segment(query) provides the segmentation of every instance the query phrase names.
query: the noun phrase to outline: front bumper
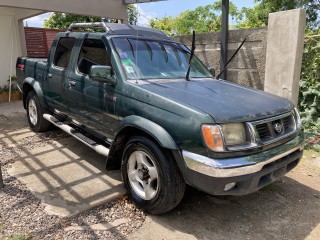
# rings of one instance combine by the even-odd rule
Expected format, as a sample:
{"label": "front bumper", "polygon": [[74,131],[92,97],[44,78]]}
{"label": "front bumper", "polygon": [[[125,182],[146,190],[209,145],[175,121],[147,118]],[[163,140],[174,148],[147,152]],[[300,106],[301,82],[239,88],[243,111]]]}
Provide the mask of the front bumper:
{"label": "front bumper", "polygon": [[182,151],[183,161],[184,164],[179,164],[180,170],[182,167],[182,172],[186,181],[191,185],[207,193],[215,195],[244,195],[255,191],[271,183],[291,170],[297,165],[301,158],[303,153],[303,144],[304,138],[303,133],[300,133],[292,140],[284,144],[262,152],[248,156],[228,159],[212,159],[196,154],[185,151]]}

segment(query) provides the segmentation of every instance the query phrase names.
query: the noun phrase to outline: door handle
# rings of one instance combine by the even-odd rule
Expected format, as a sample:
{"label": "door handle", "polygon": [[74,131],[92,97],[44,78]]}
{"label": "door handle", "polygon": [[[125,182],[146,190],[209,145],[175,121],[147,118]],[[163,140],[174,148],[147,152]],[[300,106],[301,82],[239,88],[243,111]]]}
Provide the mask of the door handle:
{"label": "door handle", "polygon": [[48,78],[52,78],[52,74],[50,72],[47,76]]}
{"label": "door handle", "polygon": [[69,85],[75,87],[76,85],[76,81],[69,81]]}

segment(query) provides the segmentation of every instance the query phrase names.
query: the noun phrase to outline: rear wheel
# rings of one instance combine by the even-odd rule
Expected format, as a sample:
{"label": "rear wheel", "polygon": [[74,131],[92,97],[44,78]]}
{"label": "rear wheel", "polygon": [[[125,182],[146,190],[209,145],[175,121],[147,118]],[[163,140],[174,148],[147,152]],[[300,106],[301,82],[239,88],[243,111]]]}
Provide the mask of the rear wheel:
{"label": "rear wheel", "polygon": [[155,214],[161,214],[169,211],[178,205],[183,197],[185,189],[185,183],[175,163],[168,153],[162,149],[154,142],[148,138],[141,136],[131,138],[125,148],[122,161],[122,178],[130,196],[141,208],[150,213]]}
{"label": "rear wheel", "polygon": [[34,91],[30,91],[28,94],[26,101],[27,113],[28,122],[31,129],[36,132],[42,132],[48,130],[51,125],[47,120],[43,118],[44,111],[42,106],[41,105],[39,100],[38,97]]}

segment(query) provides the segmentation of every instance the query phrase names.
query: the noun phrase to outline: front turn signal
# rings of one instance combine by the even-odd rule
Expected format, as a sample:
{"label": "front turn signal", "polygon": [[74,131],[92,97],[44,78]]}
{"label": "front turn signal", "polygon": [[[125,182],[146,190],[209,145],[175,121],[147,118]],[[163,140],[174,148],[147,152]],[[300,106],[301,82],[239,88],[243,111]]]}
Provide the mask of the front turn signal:
{"label": "front turn signal", "polygon": [[221,132],[219,126],[215,125],[202,125],[202,133],[204,141],[207,147],[213,151],[221,152],[224,151],[224,146]]}

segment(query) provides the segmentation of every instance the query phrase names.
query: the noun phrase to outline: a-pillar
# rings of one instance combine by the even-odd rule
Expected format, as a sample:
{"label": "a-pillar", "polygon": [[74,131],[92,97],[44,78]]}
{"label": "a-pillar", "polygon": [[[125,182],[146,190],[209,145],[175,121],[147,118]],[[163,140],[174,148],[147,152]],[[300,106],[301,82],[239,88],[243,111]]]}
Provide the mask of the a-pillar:
{"label": "a-pillar", "polygon": [[267,46],[264,90],[266,91],[291,100],[296,106],[298,102],[299,85],[304,42],[304,38],[306,19],[306,10],[302,9],[296,9],[287,11],[272,13],[269,16],[268,29]]}

